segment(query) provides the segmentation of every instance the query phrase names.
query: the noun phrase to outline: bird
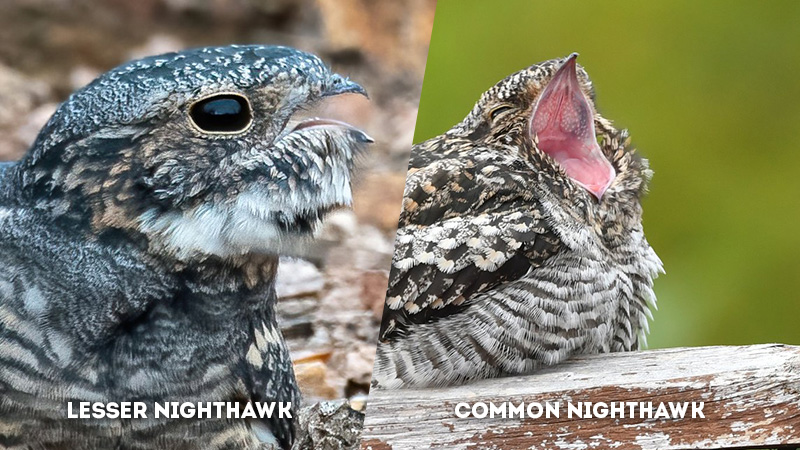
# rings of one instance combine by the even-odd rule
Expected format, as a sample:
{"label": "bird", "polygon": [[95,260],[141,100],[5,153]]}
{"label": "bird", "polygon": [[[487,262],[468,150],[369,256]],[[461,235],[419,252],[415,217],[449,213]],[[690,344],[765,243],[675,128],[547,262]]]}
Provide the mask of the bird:
{"label": "bird", "polygon": [[647,160],[637,153],[626,130],[619,130],[596,111],[594,89],[586,71],[576,63],[577,54],[538,63],[510,75],[483,93],[469,114],[451,129],[412,148],[379,336],[372,385],[378,389],[445,387],[490,378],[533,373],[543,367],[554,365],[574,355],[636,350],[645,337],[656,301],[652,282],[663,269],[662,263],[646,239],[643,231],[641,202],[652,174]]}
{"label": "bird", "polygon": [[[0,165],[0,447],[10,449],[286,449],[291,447],[301,400],[288,350],[277,324],[275,278],[280,256],[308,248],[329,211],[352,204],[351,178],[356,159],[373,141],[366,133],[342,121],[305,115],[327,98],[348,94],[368,95],[360,84],[332,71],[318,56],[289,47],[262,45],[237,45],[199,48],[143,58],[111,69],[61,103],[22,159]],[[290,414],[254,419],[168,419],[154,417],[155,402],[237,402],[290,402]],[[150,405],[146,419],[67,419],[66,403],[138,401]]]}

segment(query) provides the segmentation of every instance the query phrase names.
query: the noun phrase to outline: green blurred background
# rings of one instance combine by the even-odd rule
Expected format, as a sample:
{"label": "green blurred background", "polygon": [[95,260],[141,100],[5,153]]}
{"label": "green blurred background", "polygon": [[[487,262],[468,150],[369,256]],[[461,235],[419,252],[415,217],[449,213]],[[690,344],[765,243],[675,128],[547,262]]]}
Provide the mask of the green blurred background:
{"label": "green blurred background", "polygon": [[800,109],[800,1],[681,1],[659,2],[622,1],[438,0],[415,137],[417,143],[445,131],[467,114],[481,93],[506,75],[536,62],[579,52],[579,61],[593,78],[599,111],[619,127],[628,128],[639,151],[649,159],[656,174],[644,203],[646,236],[664,262],[667,273],[655,282],[660,307],[651,326],[649,348],[662,347],[779,342],[800,344]]}

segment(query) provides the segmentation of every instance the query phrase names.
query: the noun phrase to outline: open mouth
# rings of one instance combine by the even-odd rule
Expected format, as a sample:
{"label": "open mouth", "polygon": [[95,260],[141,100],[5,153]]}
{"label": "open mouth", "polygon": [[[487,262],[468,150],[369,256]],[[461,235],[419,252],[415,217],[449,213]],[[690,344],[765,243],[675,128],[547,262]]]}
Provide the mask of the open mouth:
{"label": "open mouth", "polygon": [[364,117],[363,112],[369,108],[369,100],[364,88],[346,78],[334,74],[331,80],[330,85],[320,99],[295,111],[284,128],[288,134],[313,130],[323,130],[328,129],[340,134],[343,129],[357,143],[373,143],[373,139],[357,127],[348,122],[358,117]]}
{"label": "open mouth", "polygon": [[[337,86],[342,87],[327,93],[322,100],[309,107],[297,110],[285,125],[282,134],[276,139],[275,148],[286,148],[286,159],[294,168],[297,183],[305,183],[295,203],[283,198],[272,199],[271,211],[261,216],[270,220],[274,226],[284,234],[311,235],[319,229],[324,219],[331,211],[350,207],[352,200],[350,181],[354,163],[353,159],[363,151],[374,140],[363,131],[338,117],[353,117],[353,111],[360,111],[361,106],[355,102],[366,101],[365,93],[361,87],[345,80]],[[305,152],[295,152],[298,147],[306,148]]]}
{"label": "open mouth", "polygon": [[349,131],[357,141],[364,143],[372,143],[375,141],[363,131],[348,123],[334,119],[315,117],[311,117],[298,121],[293,127],[290,133],[316,128],[340,128]]}
{"label": "open mouth", "polygon": [[540,96],[531,120],[531,131],[536,134],[539,149],[554,159],[572,180],[595,196],[599,200],[610,186],[616,176],[615,170],[603,153],[596,140],[592,109],[578,82],[575,61],[577,54],[573,53],[558,70]]}
{"label": "open mouth", "polygon": [[[309,117],[299,120],[292,120],[286,127],[284,137],[280,140],[302,139],[304,143],[317,142],[317,147],[359,149],[362,144],[374,143],[373,139],[364,132],[350,124],[336,119],[316,117]],[[304,234],[312,234],[318,229],[326,215],[334,210],[349,208],[351,199],[348,189],[346,195],[329,195],[322,194],[315,204],[307,204],[304,209],[273,211],[269,216],[278,229],[285,233]],[[310,170],[321,169],[323,165],[327,166],[330,163],[317,162],[317,166]],[[327,190],[340,188],[341,183],[333,183],[337,186],[326,186]],[[334,175],[333,179],[341,180],[342,175]]]}

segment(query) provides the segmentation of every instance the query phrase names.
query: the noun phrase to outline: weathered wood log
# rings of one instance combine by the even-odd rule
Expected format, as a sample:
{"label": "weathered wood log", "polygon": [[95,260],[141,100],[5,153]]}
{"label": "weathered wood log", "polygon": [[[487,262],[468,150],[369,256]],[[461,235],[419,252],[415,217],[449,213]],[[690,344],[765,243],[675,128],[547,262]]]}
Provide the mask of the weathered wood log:
{"label": "weathered wood log", "polygon": [[[736,347],[681,348],[580,357],[532,375],[481,381],[458,387],[391,391],[374,389],[370,396],[362,439],[362,449],[387,450],[436,448],[459,449],[678,449],[745,448],[767,446],[771,448],[800,447],[800,347],[773,344]],[[625,418],[568,416],[568,402],[574,406],[579,402],[653,402],[653,413],[660,402],[702,402],[703,418],[691,418],[691,406],[684,419],[640,418],[638,407],[632,419],[625,408]],[[524,401],[526,410],[531,403],[559,402],[559,417],[527,417],[457,418],[455,407],[461,402],[460,412],[468,412],[479,402],[501,404],[508,401],[517,407]],[[477,405],[478,416],[486,411]],[[595,413],[603,414],[602,406]]]}

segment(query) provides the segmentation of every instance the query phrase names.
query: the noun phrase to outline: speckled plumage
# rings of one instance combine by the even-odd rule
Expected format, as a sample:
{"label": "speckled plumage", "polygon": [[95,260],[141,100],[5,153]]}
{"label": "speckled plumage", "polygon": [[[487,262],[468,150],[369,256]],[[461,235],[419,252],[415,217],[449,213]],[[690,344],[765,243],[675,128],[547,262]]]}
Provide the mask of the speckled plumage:
{"label": "speckled plumage", "polygon": [[643,235],[640,200],[650,176],[647,162],[631,148],[626,130],[618,130],[594,111],[592,86],[584,70],[577,68],[577,76],[603,156],[614,165],[615,179],[600,200],[572,180],[555,160],[540,150],[531,122],[540,95],[566,59],[545,61],[511,75],[484,93],[468,116],[449,131],[414,147],[412,151],[373,377],[375,387],[391,388],[457,384],[476,379],[531,372],[543,366],[555,364],[574,354],[635,350],[647,329],[650,307],[655,305],[652,283],[662,265]]}
{"label": "speckled plumage", "polygon": [[[300,399],[288,352],[275,320],[275,279],[279,252],[295,250],[309,240],[324,214],[331,208],[351,204],[350,177],[354,156],[370,139],[360,131],[340,122],[313,120],[292,124],[298,113],[328,96],[365,92],[359,85],[331,72],[316,56],[285,47],[233,46],[205,48],[147,58],[119,66],[72,95],[55,113],[24,158],[17,163],[0,165],[0,447],[14,449],[260,449],[291,446],[294,419],[236,420],[66,420],[66,401],[240,401],[284,401],[298,411]],[[229,93],[247,99],[253,120],[234,132],[210,132],[198,126],[189,113],[198,101]]]}

